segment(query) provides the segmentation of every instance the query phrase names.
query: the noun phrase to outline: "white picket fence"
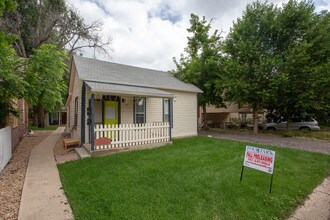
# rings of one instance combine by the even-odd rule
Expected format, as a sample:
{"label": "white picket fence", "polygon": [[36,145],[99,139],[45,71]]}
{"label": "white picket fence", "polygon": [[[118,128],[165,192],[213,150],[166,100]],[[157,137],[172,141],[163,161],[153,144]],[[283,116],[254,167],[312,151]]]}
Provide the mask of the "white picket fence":
{"label": "white picket fence", "polygon": [[11,126],[10,126],[0,129],[0,173],[10,160],[12,156],[12,151],[11,132]]}
{"label": "white picket fence", "polygon": [[160,123],[129,124],[109,125],[96,125],[94,130],[95,134],[95,139],[106,137],[111,138],[112,140],[111,144],[107,145],[95,145],[94,149],[97,150],[119,148],[140,145],[150,144],[154,143],[167,142],[170,140],[170,125],[168,122]]}

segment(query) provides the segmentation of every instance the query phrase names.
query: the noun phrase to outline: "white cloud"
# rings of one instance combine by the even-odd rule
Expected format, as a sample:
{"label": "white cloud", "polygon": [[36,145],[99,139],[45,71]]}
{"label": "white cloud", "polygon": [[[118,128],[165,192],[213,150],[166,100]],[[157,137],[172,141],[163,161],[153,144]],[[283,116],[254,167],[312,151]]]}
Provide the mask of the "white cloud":
{"label": "white cloud", "polygon": [[[68,2],[78,9],[81,15],[88,23],[99,19],[104,23],[102,34],[105,39],[109,37],[112,38],[112,47],[114,51],[112,54],[112,61],[125,64],[162,70],[170,70],[174,68],[173,57],[178,57],[183,51],[186,46],[187,40],[187,29],[189,26],[190,13],[194,13],[200,16],[205,16],[208,20],[213,19],[212,28],[223,30],[225,35],[227,34],[234,20],[241,16],[246,4],[254,1],[252,0],[206,0],[204,1],[196,0],[98,0],[68,0]],[[325,0],[314,0],[318,11],[322,9],[330,9],[330,4]],[[93,50],[84,50],[84,56],[93,57]],[[269,1],[280,5],[287,0],[271,0]],[[95,55],[99,59],[109,59],[101,55]]]}

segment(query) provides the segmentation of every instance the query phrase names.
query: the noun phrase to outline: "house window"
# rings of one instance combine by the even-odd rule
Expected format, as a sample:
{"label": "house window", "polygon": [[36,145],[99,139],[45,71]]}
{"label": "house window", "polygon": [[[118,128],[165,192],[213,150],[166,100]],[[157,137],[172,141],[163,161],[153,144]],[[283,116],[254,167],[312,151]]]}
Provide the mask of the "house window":
{"label": "house window", "polygon": [[163,99],[163,122],[169,122],[169,99]]}
{"label": "house window", "polygon": [[243,123],[244,122],[248,121],[247,120],[247,113],[240,113]]}
{"label": "house window", "polygon": [[146,119],[145,115],[146,111],[146,99],[144,98],[136,98],[135,101],[135,110],[134,115],[135,123],[145,123]]}
{"label": "house window", "polygon": [[78,97],[75,98],[74,111],[74,127],[77,128],[78,116]]}

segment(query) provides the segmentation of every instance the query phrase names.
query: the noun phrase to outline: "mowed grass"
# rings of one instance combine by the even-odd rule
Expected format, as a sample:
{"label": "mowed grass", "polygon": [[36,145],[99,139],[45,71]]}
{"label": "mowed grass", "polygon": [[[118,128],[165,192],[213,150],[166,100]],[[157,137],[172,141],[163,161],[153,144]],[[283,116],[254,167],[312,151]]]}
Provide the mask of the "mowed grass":
{"label": "mowed grass", "polygon": [[29,125],[28,128],[28,130],[55,130],[60,126],[56,125],[50,125],[44,128],[39,128],[41,127]]}
{"label": "mowed grass", "polygon": [[156,149],[135,151],[107,156],[74,161],[59,165],[60,174],[64,189],[74,213],[75,219],[282,219],[290,215],[298,205],[303,203],[308,195],[330,172],[330,156],[326,155],[288,149],[257,145],[264,148],[276,150],[276,155],[272,194],[269,194],[270,175],[262,172],[246,168],[242,182],[239,181],[245,148],[246,144],[242,142],[213,139],[205,137],[195,137],[174,140],[172,145]]}
{"label": "mowed grass", "polygon": [[322,131],[276,131],[273,133],[277,132],[283,136],[286,137],[302,137],[306,138],[313,139],[325,140],[330,142],[330,131],[324,130],[320,130]]}

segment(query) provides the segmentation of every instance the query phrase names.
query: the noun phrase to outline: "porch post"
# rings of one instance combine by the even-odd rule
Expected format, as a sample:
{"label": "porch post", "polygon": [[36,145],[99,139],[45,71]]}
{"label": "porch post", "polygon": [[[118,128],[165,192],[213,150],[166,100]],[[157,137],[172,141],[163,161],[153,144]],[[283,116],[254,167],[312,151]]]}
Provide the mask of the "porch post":
{"label": "porch post", "polygon": [[85,132],[86,122],[85,117],[86,101],[86,85],[87,84],[83,83],[82,88],[82,92],[81,109],[81,139],[80,143],[81,143],[80,147],[82,147],[82,146],[85,142]]}
{"label": "porch post", "polygon": [[91,97],[91,104],[90,108],[91,107],[90,111],[91,115],[91,123],[90,121],[91,125],[91,151],[94,151],[94,94],[92,94]]}
{"label": "porch post", "polygon": [[172,136],[173,120],[173,98],[170,98],[169,101],[169,117],[170,127],[169,132],[170,140],[172,140]]}

